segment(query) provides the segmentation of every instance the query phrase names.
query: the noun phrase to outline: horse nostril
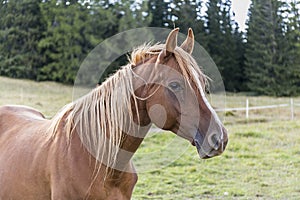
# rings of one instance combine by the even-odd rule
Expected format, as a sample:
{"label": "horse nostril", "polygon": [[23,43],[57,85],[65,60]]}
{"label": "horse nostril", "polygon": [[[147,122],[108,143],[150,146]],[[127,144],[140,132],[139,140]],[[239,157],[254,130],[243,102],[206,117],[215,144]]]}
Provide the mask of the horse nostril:
{"label": "horse nostril", "polygon": [[212,134],[209,138],[208,143],[209,141],[209,145],[215,150],[218,150],[220,145],[220,140],[217,134]]}

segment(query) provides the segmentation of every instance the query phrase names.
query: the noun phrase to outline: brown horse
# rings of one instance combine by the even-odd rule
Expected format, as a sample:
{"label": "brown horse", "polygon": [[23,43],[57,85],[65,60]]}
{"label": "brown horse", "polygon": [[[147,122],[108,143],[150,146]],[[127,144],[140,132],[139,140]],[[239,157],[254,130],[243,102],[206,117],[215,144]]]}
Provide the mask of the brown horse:
{"label": "brown horse", "polygon": [[152,124],[166,130],[170,130],[189,141],[196,147],[201,158],[208,158],[219,155],[224,151],[228,140],[226,131],[216,114],[206,99],[204,90],[206,82],[206,78],[191,55],[194,45],[194,37],[191,28],[187,38],[181,46],[177,46],[177,39],[178,29],[174,29],[169,35],[165,44],[145,45],[134,50],[129,63],[88,94],[76,101],[67,105],[51,120],[45,119],[41,113],[30,108],[18,106],[4,106],[0,108],[0,199],[28,199],[40,200],[50,199],[54,200],[63,199],[130,199],[137,177],[131,159]]}

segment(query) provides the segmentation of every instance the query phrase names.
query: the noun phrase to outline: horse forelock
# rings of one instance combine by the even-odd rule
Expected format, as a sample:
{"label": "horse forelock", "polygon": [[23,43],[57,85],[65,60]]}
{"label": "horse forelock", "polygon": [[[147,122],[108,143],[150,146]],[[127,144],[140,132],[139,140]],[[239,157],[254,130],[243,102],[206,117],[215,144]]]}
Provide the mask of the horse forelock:
{"label": "horse forelock", "polygon": [[[197,86],[198,84],[196,83],[200,80],[201,84],[206,85],[208,84],[208,78],[202,71],[195,60],[192,55],[187,52],[180,47],[176,47],[174,52],[175,58],[180,68],[182,74],[185,79],[190,83],[190,81],[194,82]],[[152,45],[148,43],[134,49],[129,60],[131,64],[135,66],[154,56],[159,54],[165,47],[165,45],[159,43]]]}
{"label": "horse forelock", "polygon": [[153,57],[154,56],[159,54],[161,50],[163,50],[165,46],[165,45],[159,43],[152,45],[149,43],[138,47],[133,50],[129,59],[129,62],[134,66],[138,65],[138,64],[142,63],[149,58]]}

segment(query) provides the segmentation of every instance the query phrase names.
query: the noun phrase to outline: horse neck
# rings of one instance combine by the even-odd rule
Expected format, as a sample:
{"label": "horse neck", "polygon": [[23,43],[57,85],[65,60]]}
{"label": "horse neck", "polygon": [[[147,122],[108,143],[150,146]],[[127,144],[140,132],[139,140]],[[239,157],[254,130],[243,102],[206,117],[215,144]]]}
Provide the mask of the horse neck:
{"label": "horse neck", "polygon": [[[120,150],[117,158],[116,169],[121,170],[119,169],[124,169],[129,166],[130,167],[129,163],[134,154],[137,150],[144,139],[150,128],[152,124],[149,117],[146,109],[146,105],[145,101],[137,99],[135,103],[133,99],[131,100],[133,117],[132,123],[128,125],[126,130],[124,131],[123,132],[123,140],[121,145],[120,146]],[[136,94],[137,96],[140,94]],[[133,171],[128,171],[131,172]]]}
{"label": "horse neck", "polygon": [[152,81],[148,80],[149,78],[149,74],[153,73],[153,68],[155,63],[157,59],[157,55],[147,59],[136,65],[132,70],[134,75],[132,78],[132,82],[134,90],[134,94],[131,97],[131,104],[132,122],[128,131],[122,132],[125,136],[121,147],[124,151],[135,153],[151,127],[152,123],[150,118],[148,114],[146,103],[147,99],[150,97],[148,93],[147,94],[148,88],[147,82]]}
{"label": "horse neck", "polygon": [[[134,153],[137,149],[145,137],[150,128],[152,124],[149,117],[147,112],[146,107],[145,101],[141,100],[137,100],[136,102],[137,106],[132,106],[133,119],[133,123],[129,127],[128,131],[124,132],[123,131],[124,137],[124,139],[121,148],[127,151]],[[135,104],[132,99],[131,104]],[[135,110],[138,109],[138,111]]]}
{"label": "horse neck", "polygon": [[149,116],[147,110],[146,102],[148,98],[147,89],[147,83],[150,73],[152,73],[153,69],[151,69],[154,65],[157,58],[157,55],[145,61],[133,68],[134,77],[132,82],[134,90],[134,93],[131,97],[131,104],[132,122],[128,131],[122,133],[125,135],[121,148],[127,151],[134,153],[138,148],[145,137],[150,128],[152,124]]}
{"label": "horse neck", "polygon": [[[120,170],[127,165],[135,152],[143,140],[151,125],[146,109],[145,101],[139,100],[138,98],[140,94],[132,92],[134,87],[132,86],[133,78],[129,68],[126,68],[119,71],[101,86],[95,89],[88,95],[82,99],[74,103],[71,109],[70,113],[67,117],[67,128],[66,132],[70,134],[73,130],[78,135],[83,145],[96,160],[105,165]],[[106,87],[111,89],[109,90],[100,87]],[[127,87],[121,87],[126,83]],[[114,108],[109,107],[114,105]]]}

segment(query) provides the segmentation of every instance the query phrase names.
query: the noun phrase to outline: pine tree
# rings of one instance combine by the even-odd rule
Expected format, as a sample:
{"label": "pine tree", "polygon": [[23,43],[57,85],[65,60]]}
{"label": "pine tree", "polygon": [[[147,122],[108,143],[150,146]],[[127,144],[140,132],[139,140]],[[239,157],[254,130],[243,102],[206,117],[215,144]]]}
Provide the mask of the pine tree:
{"label": "pine tree", "polygon": [[200,15],[201,3],[197,1],[183,0],[175,0],[171,3],[173,4],[172,6],[171,13],[175,26],[180,28],[181,31],[187,33],[189,27],[190,28],[196,29],[198,22],[200,22]]}
{"label": "pine tree", "polygon": [[[172,19],[172,21],[171,25],[173,26],[180,27],[180,31],[183,33],[187,33],[188,29],[191,28],[193,29],[195,36],[195,40],[204,46],[206,45],[205,41],[205,31],[204,20],[202,16],[201,15],[202,1],[196,0],[197,1],[191,0],[174,0],[170,6],[171,10],[170,14]],[[174,27],[169,27],[172,28]]]}
{"label": "pine tree", "polygon": [[241,67],[238,60],[239,52],[236,51],[238,43],[234,39],[238,40],[238,26],[235,30],[233,29],[234,21],[232,20],[231,5],[231,0],[227,0],[221,4],[221,31],[223,35],[221,39],[222,42],[219,45],[222,51],[221,57],[222,61],[218,65],[221,71],[226,90],[231,91],[235,91],[239,90],[240,85]]}
{"label": "pine tree", "polygon": [[44,65],[40,70],[38,76],[38,80],[51,80],[68,83],[72,83],[74,79],[81,62],[86,55],[89,48],[90,42],[86,32],[87,28],[85,24],[88,18],[88,10],[81,4],[76,1],[71,2],[69,1],[61,1],[51,0],[43,3],[42,8],[43,14],[47,20],[47,31],[43,39],[39,41],[39,48],[44,60]]}
{"label": "pine tree", "polygon": [[142,27],[146,27],[150,24],[151,20],[151,15],[145,12],[148,10],[148,6],[146,2],[145,1],[140,3],[139,3],[133,0],[130,1],[126,0],[120,0],[122,1],[116,3],[115,6],[120,14],[119,24],[119,28],[118,30],[119,32],[128,30],[134,28]]}
{"label": "pine tree", "polygon": [[14,0],[0,1],[0,71],[0,75],[3,75],[18,78],[28,78],[35,79],[37,75],[37,72],[41,65],[41,62],[37,46],[38,42],[42,37],[45,28],[39,5],[41,2],[34,0],[26,0],[22,1]]}
{"label": "pine tree", "polygon": [[243,61],[242,50],[242,34],[239,32],[238,27],[232,18],[233,14],[231,10],[231,0],[212,0],[207,3],[208,8],[206,16],[206,35],[207,44],[206,48],[216,64],[222,76],[225,86],[226,90],[231,91],[239,91],[243,88],[241,81],[243,81]]}
{"label": "pine tree", "polygon": [[284,21],[284,16],[288,13],[284,8],[286,7],[287,3],[279,1],[274,1],[273,4],[273,21],[272,21],[274,29],[274,40],[275,42],[273,48],[274,48],[273,52],[275,56],[274,57],[274,63],[273,65],[275,77],[275,83],[273,89],[273,93],[277,96],[290,96],[291,94],[289,79],[291,78],[289,74],[290,74],[291,70],[289,65],[286,65],[286,54],[290,44],[288,42],[286,39],[286,30],[287,24],[285,20]]}
{"label": "pine tree", "polygon": [[288,91],[288,95],[299,95],[300,93],[300,1],[295,0],[286,6],[288,6],[288,19],[286,35],[285,40],[283,40],[287,42],[287,47],[285,48],[284,61],[284,66],[286,70],[286,74],[288,75],[287,82],[288,82],[288,86],[287,91]]}
{"label": "pine tree", "polygon": [[114,4],[108,3],[109,2],[105,3],[102,2],[101,4],[92,4],[90,10],[89,18],[87,22],[88,26],[91,30],[91,34],[93,38],[92,40],[94,45],[95,46],[105,39],[117,33],[118,33],[119,26],[118,21],[120,17],[120,15],[119,11],[115,8]]}
{"label": "pine tree", "polygon": [[170,9],[170,4],[166,2],[163,0],[149,0],[148,3],[149,13],[151,14],[152,18],[150,25],[152,27],[167,27],[171,24],[169,24],[170,13],[169,15]]}
{"label": "pine tree", "polygon": [[291,4],[291,9],[287,2],[276,0],[269,0],[267,1],[257,0],[252,3],[249,25],[247,46],[245,56],[247,60],[246,65],[246,69],[248,80],[248,85],[249,89],[258,93],[263,94],[281,96],[287,96],[299,94],[299,90],[300,66],[298,61],[299,53],[297,57],[297,43],[299,43],[299,36],[297,36],[297,30],[299,30],[299,15],[298,11],[294,12],[293,1]]}
{"label": "pine tree", "polygon": [[274,23],[278,18],[278,14],[279,8],[276,3],[279,2],[276,0],[253,0],[250,10],[249,26],[247,36],[247,45],[245,54],[246,60],[246,72],[248,80],[247,87],[248,85],[249,90],[262,94],[273,95],[277,95],[276,86],[277,88],[277,74],[279,70],[278,67],[277,57],[278,53],[278,46],[277,39],[278,33],[276,33],[277,27],[278,22]]}
{"label": "pine tree", "polygon": [[232,73],[234,77],[232,80],[234,86],[232,90],[228,89],[231,91],[237,92],[244,91],[246,90],[246,86],[245,67],[245,44],[243,31],[242,33],[239,29],[239,27],[237,23],[236,22],[235,29],[233,34],[234,46],[235,48],[233,49],[234,53],[234,57],[236,64],[236,66],[232,72]]}
{"label": "pine tree", "polygon": [[206,48],[213,59],[217,66],[221,63],[222,59],[221,57],[222,53],[222,50],[219,45],[221,44],[222,37],[221,24],[220,25],[221,19],[221,15],[220,17],[221,10],[220,6],[221,4],[221,0],[210,0],[207,4],[207,9],[205,21],[206,21],[206,29],[207,37],[206,35],[207,44]]}

